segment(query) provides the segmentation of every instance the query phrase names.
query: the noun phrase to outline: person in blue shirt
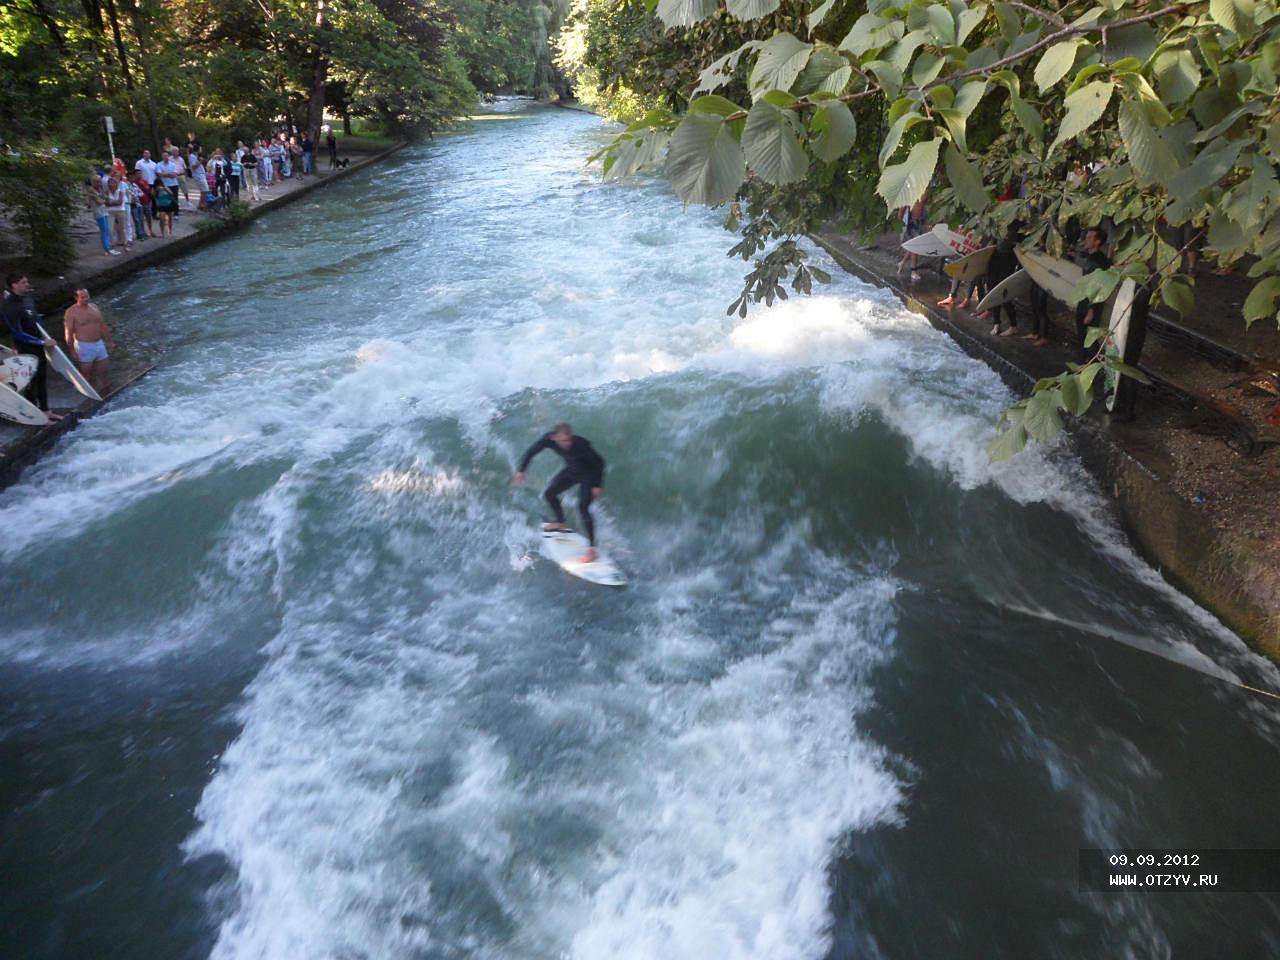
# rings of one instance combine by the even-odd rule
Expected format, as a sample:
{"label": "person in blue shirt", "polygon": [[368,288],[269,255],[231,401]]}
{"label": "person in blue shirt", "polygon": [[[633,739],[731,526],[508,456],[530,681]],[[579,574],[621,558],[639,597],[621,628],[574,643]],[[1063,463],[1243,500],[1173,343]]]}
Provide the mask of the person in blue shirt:
{"label": "person in blue shirt", "polygon": [[4,302],[0,310],[6,328],[19,352],[36,357],[38,361],[36,372],[23,394],[48,415],[51,421],[63,419],[60,415],[49,412],[47,389],[47,362],[44,356],[44,348],[54,346],[56,342],[40,333],[39,317],[34,305],[29,279],[24,274],[13,274],[6,277]]}
{"label": "person in blue shirt", "polygon": [[560,422],[535,442],[522,456],[513,481],[514,485],[521,486],[525,478],[525,471],[533,458],[542,450],[551,449],[564,460],[565,466],[550,482],[542,494],[556,516],[553,521],[544,524],[543,530],[568,530],[560,500],[561,495],[575,485],[579,488],[578,504],[589,546],[579,562],[590,563],[597,559],[594,522],[590,510],[591,502],[602,495],[605,461],[586,438],[574,435],[569,423]]}

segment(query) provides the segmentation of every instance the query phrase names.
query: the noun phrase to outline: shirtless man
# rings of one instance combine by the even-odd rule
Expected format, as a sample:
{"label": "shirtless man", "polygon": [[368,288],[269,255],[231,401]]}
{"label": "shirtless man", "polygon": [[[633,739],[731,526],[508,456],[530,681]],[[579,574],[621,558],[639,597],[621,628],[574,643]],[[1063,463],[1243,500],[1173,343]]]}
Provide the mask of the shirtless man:
{"label": "shirtless man", "polygon": [[88,289],[80,288],[75,291],[76,302],[64,313],[64,337],[71,356],[82,374],[100,394],[105,395],[107,390],[108,368],[108,348],[114,352],[115,345],[109,328],[100,311],[90,300]]}

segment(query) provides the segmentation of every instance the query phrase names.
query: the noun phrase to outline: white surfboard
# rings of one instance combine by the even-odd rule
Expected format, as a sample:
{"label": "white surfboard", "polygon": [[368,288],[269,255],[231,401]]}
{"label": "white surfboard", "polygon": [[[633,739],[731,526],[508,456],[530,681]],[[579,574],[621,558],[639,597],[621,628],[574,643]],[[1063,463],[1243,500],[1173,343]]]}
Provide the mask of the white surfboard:
{"label": "white surfboard", "polygon": [[902,244],[902,249],[909,253],[927,257],[952,257],[957,255],[947,243],[932,232],[928,232],[923,234],[910,238]]}
{"label": "white surfboard", "polygon": [[1020,269],[991,289],[985,297],[980,301],[975,309],[979,313],[991,310],[1024,296],[1030,291],[1032,284],[1030,276],[1025,269]]}
{"label": "white surfboard", "polygon": [[[83,395],[98,402],[102,402],[102,398],[89,382],[82,375],[71,360],[66,355],[56,344],[45,348],[45,356],[51,367],[65,378]],[[44,339],[51,339],[43,327],[37,322],[37,327]]]}
{"label": "white surfboard", "polygon": [[950,229],[946,224],[936,224],[932,229],[932,234],[948,247],[950,251],[949,256],[958,256],[963,257],[983,249],[984,245],[979,238]]}
{"label": "white surfboard", "polygon": [[963,282],[973,280],[986,275],[996,246],[992,245],[966,255],[946,265],[943,269],[947,275]]}
{"label": "white surfboard", "polygon": [[[1108,324],[1109,336],[1105,354],[1109,359],[1122,360],[1127,343],[1131,319],[1137,288],[1133,279],[1125,279],[1119,286],[1109,305],[1109,312]],[[1118,391],[1121,375],[1108,367],[1104,372],[1106,390],[1105,403],[1107,411],[1114,410],[1118,399]]]}
{"label": "white surfboard", "polygon": [[587,539],[580,534],[570,531],[541,531],[541,552],[556,563],[567,573],[593,583],[609,586],[624,586],[626,581],[620,570],[608,555],[597,547],[597,559],[589,564],[578,561],[590,546]]}
{"label": "white surfboard", "polygon": [[0,358],[0,382],[9,386],[14,390],[20,392],[25,389],[35,375],[38,365],[38,358],[28,355],[15,355]]}
{"label": "white surfboard", "polygon": [[44,426],[50,422],[48,416],[36,406],[7,385],[0,384],[0,417],[28,426]]}
{"label": "white surfboard", "polygon": [[1083,270],[1079,265],[1050,255],[1043,251],[1020,249],[1015,252],[1019,261],[1030,277],[1032,281],[1061,302],[1074,306],[1076,301],[1072,299],[1072,292],[1083,276]]}

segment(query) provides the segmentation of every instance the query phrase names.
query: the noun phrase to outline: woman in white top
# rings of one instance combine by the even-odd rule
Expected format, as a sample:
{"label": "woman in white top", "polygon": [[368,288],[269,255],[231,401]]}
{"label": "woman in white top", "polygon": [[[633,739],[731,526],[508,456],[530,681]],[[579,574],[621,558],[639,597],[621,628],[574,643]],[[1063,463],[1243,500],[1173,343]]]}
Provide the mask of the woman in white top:
{"label": "woman in white top", "polygon": [[116,243],[128,250],[131,245],[127,238],[128,211],[127,206],[127,189],[116,176],[112,175],[108,179],[107,187],[105,193],[105,204],[113,227]]}

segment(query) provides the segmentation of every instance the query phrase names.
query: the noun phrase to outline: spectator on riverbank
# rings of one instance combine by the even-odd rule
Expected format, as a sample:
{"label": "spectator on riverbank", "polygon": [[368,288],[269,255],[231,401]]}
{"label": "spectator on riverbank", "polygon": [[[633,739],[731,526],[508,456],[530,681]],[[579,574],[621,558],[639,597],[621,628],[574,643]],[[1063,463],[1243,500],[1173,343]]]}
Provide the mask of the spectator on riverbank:
{"label": "spectator on riverbank", "polygon": [[171,216],[177,216],[177,200],[179,192],[179,179],[183,171],[182,163],[175,148],[168,155],[158,168],[158,173],[160,181],[173,197],[174,201],[174,209]]}
{"label": "spectator on riverbank", "polygon": [[274,181],[274,163],[269,146],[265,140],[259,140],[255,148],[255,154],[259,160],[259,174],[261,186],[265,189],[270,188]]}
{"label": "spectator on riverbank", "polygon": [[251,198],[255,203],[260,199],[258,187],[258,161],[252,150],[247,150],[241,155],[242,168],[242,185],[248,189]]}
{"label": "spectator on riverbank", "polygon": [[134,237],[139,241],[143,241],[154,235],[150,227],[150,192],[140,171],[136,171],[127,182],[129,207]]}
{"label": "spectator on riverbank", "polygon": [[[927,222],[927,210],[923,196],[910,207],[903,207],[900,212],[903,228],[900,239],[903,244],[913,237],[921,235]],[[897,271],[900,275],[909,262],[911,268],[910,279],[914,281],[920,281],[920,276],[917,270],[919,258],[917,254],[905,253],[898,265]]]}
{"label": "spectator on riverbank", "polygon": [[22,354],[35,357],[37,361],[36,373],[22,394],[48,415],[49,419],[54,421],[62,419],[60,415],[49,412],[47,389],[47,361],[44,355],[44,349],[55,345],[54,341],[40,333],[39,320],[31,293],[31,286],[26,274],[12,274],[5,278],[5,298],[0,313],[18,351]]}
{"label": "spectator on riverbank", "polygon": [[150,150],[144,149],[139,160],[136,161],[134,168],[135,172],[141,173],[149,189],[154,185],[156,178],[157,164],[152,158]]}
{"label": "spectator on riverbank", "polygon": [[103,192],[108,215],[111,221],[114,240],[116,245],[127,250],[131,247],[127,235],[127,189],[115,175],[111,174],[108,178],[107,189]]}
{"label": "spectator on riverbank", "polygon": [[[1017,225],[1011,225],[1005,237],[1000,240],[992,254],[987,273],[987,289],[992,289],[1021,268],[1015,253],[1021,235]],[[994,309],[993,322],[990,334],[1009,337],[1017,334],[1018,322],[1015,302],[1011,299],[1004,304]],[[1001,331],[1000,324],[1002,311],[1007,318],[1007,326]]]}
{"label": "spectator on riverbank", "polygon": [[177,196],[163,182],[155,184],[154,197],[156,205],[156,216],[159,222],[161,237],[168,235],[171,239],[173,235],[173,223],[178,203]]}
{"label": "spectator on riverbank", "polygon": [[110,329],[97,306],[91,302],[89,291],[79,287],[75,292],[75,303],[64,312],[64,338],[71,358],[77,365],[80,372],[102,396],[107,392],[109,351],[114,352],[115,346]]}
{"label": "spectator on riverbank", "polygon": [[328,153],[329,163],[329,169],[334,169],[337,165],[338,142],[331,130],[326,137],[326,145]]}
{"label": "spectator on riverbank", "polygon": [[238,200],[244,176],[244,165],[238,153],[233,155],[228,164],[228,179],[230,200]]}
{"label": "spectator on riverbank", "polygon": [[301,144],[303,174],[308,176],[313,174],[313,152],[314,146],[308,134],[304,134]]}
{"label": "spectator on riverbank", "polygon": [[94,176],[86,179],[84,196],[87,205],[99,228],[101,244],[103,248],[104,256],[120,256],[119,252],[113,250],[111,241],[110,222],[105,202],[105,197],[98,177]]}

